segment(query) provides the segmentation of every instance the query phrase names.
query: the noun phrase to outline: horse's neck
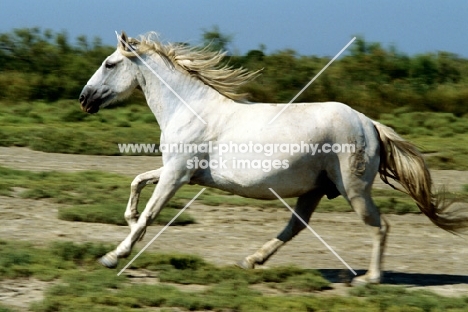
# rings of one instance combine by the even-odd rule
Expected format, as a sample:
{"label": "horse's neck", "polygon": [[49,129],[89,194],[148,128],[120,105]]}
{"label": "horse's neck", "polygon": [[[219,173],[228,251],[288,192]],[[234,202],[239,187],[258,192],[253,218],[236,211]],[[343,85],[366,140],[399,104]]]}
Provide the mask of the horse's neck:
{"label": "horse's neck", "polygon": [[145,82],[141,85],[149,106],[156,118],[163,132],[171,122],[176,122],[181,124],[190,123],[194,120],[201,125],[206,125],[216,116],[213,116],[215,111],[229,107],[233,101],[220,94],[220,93],[195,78],[190,76],[175,69],[173,71],[161,61],[154,61],[151,65],[152,71],[147,68],[143,64],[141,69]]}

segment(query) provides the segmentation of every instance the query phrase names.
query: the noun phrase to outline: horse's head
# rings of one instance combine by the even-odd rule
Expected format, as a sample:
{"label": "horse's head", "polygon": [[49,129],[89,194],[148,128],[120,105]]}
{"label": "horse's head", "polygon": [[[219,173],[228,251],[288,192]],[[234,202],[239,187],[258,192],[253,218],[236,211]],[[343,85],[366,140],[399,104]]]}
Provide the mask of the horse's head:
{"label": "horse's head", "polygon": [[125,51],[131,52],[132,48],[128,42],[127,35],[123,32],[118,38],[118,47],[116,51],[104,60],[100,68],[94,74],[83,89],[79,98],[82,110],[88,113],[97,113],[100,108],[108,105],[113,102],[121,100],[129,96],[138,85],[137,76],[137,66],[128,58],[120,52]]}

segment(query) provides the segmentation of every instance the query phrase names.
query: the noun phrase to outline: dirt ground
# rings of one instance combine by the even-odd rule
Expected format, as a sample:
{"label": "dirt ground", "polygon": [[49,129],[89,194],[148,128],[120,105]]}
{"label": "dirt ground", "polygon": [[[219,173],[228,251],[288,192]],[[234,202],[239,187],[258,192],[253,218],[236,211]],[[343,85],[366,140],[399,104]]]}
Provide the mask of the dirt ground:
{"label": "dirt ground", "polygon": [[[466,239],[452,235],[437,228],[424,215],[387,215],[391,227],[384,259],[384,284],[407,285],[412,289],[428,289],[447,296],[468,295],[468,282],[467,267],[464,260],[468,253],[468,243]],[[197,220],[197,224],[181,227],[170,227],[149,247],[148,251],[161,252],[181,252],[200,255],[206,260],[219,265],[230,265],[259,248],[263,243],[272,238],[282,229],[291,215],[287,208],[266,210],[252,207],[210,207],[199,204],[195,201],[188,210]],[[128,227],[101,224],[70,222],[57,219],[58,204],[43,200],[32,200],[13,197],[0,197],[0,239],[28,241],[40,245],[56,240],[70,240],[76,242],[89,242],[119,243],[128,233]],[[53,170],[62,171],[99,170],[129,175],[129,184],[134,175],[162,166],[160,157],[130,156],[99,156],[52,154],[33,151],[25,148],[0,148],[0,166],[26,170],[41,171]],[[310,225],[359,275],[365,272],[370,258],[371,240],[362,223],[354,213],[317,213],[313,215]],[[323,295],[346,294],[346,280],[353,275],[311,232],[305,230],[282,248],[264,267],[292,264],[305,268],[318,269],[333,283],[334,290],[325,291]],[[0,285],[0,302],[25,309],[31,301],[40,300],[47,283],[31,280],[3,281]],[[432,171],[436,186],[444,185],[450,190],[457,190],[468,182],[468,172],[454,171]],[[148,229],[145,239],[136,246],[141,248],[157,234],[163,226],[153,226]],[[116,208],[116,213],[123,214],[126,202]],[[379,181],[375,181],[375,188],[388,187]]]}

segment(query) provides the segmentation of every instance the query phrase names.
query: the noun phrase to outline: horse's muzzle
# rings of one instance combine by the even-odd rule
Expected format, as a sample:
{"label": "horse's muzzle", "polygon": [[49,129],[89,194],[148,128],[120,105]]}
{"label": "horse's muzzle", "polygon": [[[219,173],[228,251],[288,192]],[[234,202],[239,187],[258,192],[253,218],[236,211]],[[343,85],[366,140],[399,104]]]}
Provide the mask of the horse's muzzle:
{"label": "horse's muzzle", "polygon": [[83,89],[79,97],[80,105],[81,103],[81,108],[84,112],[93,114],[99,111],[101,105],[105,103],[109,98],[112,92],[108,87],[104,85],[100,86],[86,85]]}

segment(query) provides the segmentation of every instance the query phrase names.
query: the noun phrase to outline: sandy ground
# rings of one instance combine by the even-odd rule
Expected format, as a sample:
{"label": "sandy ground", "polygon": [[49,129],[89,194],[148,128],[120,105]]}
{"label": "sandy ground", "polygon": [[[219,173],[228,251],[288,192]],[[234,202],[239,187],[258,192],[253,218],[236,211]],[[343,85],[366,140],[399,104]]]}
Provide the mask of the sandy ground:
{"label": "sandy ground", "polygon": [[[385,271],[384,284],[405,285],[413,289],[425,288],[447,296],[468,295],[468,282],[467,267],[464,260],[468,253],[468,244],[466,240],[438,229],[424,215],[388,215],[391,226],[385,257]],[[188,210],[197,220],[197,224],[181,227],[170,227],[150,246],[149,251],[168,252],[182,252],[200,255],[208,261],[221,265],[230,265],[253,252],[282,229],[291,215],[287,209],[262,209],[251,207],[211,207],[200,205],[195,201]],[[62,221],[57,219],[58,204],[43,200],[38,201],[13,197],[0,197],[0,239],[29,241],[42,246],[53,240],[70,240],[76,242],[89,242],[119,243],[128,233],[128,227],[99,224]],[[129,175],[129,184],[135,174],[161,167],[161,159],[157,157],[67,155],[42,153],[23,148],[0,148],[0,166],[37,171],[57,170],[62,171],[99,170]],[[354,213],[317,213],[313,215],[310,225],[359,275],[365,272],[370,258],[371,240],[362,223]],[[353,275],[311,232],[305,230],[280,250],[264,267],[291,264],[305,268],[318,269],[333,283],[335,289],[323,294],[342,294],[346,292],[345,281]],[[32,301],[41,299],[42,291],[47,284],[33,279],[25,280],[5,281],[0,283],[0,301],[24,310]],[[445,185],[449,190],[457,190],[468,183],[468,172],[452,171],[433,171],[433,177],[437,186]],[[163,226],[152,226],[147,232],[146,237],[137,247],[142,248]],[[125,207],[123,202],[121,207],[116,207],[116,213],[123,214]],[[375,188],[388,187],[379,181],[375,181]]]}

